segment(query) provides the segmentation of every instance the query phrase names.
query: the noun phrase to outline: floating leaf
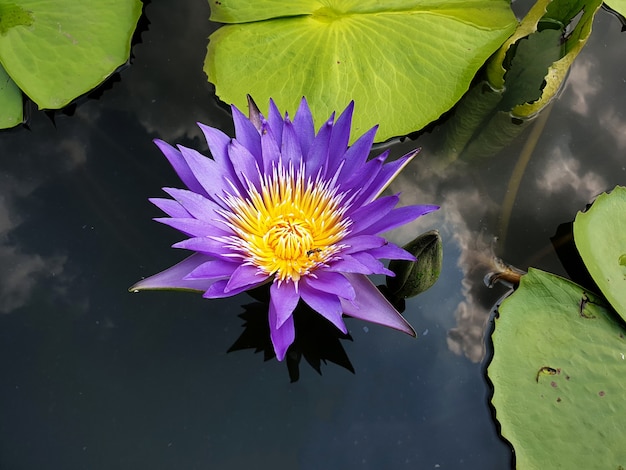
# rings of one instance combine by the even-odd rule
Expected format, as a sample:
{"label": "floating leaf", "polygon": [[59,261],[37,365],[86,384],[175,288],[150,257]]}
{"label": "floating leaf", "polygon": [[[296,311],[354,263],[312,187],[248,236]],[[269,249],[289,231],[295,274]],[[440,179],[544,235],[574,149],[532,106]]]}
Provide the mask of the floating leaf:
{"label": "floating leaf", "polygon": [[626,0],[608,0],[604,2],[613,10],[623,16],[626,16]]}
{"label": "floating leaf", "polygon": [[15,2],[0,0],[0,60],[6,71],[20,88],[41,108],[57,109],[100,84],[121,65],[128,60],[132,35],[143,6],[139,0],[59,0],[52,2],[48,0],[20,0]]}
{"label": "floating leaf", "polygon": [[626,413],[626,331],[610,308],[598,297],[569,281],[532,268],[521,280],[519,288],[500,305],[493,335],[494,357],[487,371],[494,387],[493,403],[503,436],[511,442],[515,450],[518,469],[582,468],[626,469],[626,449],[623,430]]}
{"label": "floating leaf", "polygon": [[574,224],[574,238],[576,246],[591,276],[607,299],[621,316],[626,320],[626,187],[618,186],[608,194],[604,193],[597,198],[589,210],[577,214]]}
{"label": "floating leaf", "polygon": [[387,277],[386,282],[388,291],[393,297],[400,298],[412,297],[425,291],[434,285],[440,274],[443,261],[443,250],[441,238],[437,230],[432,230],[421,235],[403,247],[406,250],[416,257],[417,261],[395,260],[390,261],[389,269],[395,273],[396,277]]}
{"label": "floating leaf", "polygon": [[19,124],[23,121],[23,107],[21,91],[9,76],[0,64],[0,129],[9,128]]}
{"label": "floating leaf", "polygon": [[211,35],[205,65],[205,70],[219,97],[226,102],[245,108],[247,94],[251,94],[258,103],[266,103],[271,96],[280,108],[295,112],[302,96],[307,96],[316,122],[321,124],[335,109],[342,109],[353,99],[359,111],[354,117],[353,138],[380,123],[377,139],[384,140],[420,129],[453,106],[466,91],[476,72],[516,27],[516,21],[508,2],[499,0],[394,0],[383,2],[375,0],[301,0],[290,2],[279,0],[222,0],[211,4],[213,22],[237,23],[224,26]]}

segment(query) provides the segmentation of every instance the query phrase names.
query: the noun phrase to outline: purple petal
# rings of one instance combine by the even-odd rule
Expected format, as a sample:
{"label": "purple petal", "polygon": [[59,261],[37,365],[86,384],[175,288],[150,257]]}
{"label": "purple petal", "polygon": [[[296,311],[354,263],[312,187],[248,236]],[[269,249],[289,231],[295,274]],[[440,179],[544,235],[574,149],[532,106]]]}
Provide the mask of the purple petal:
{"label": "purple petal", "polygon": [[269,107],[267,121],[268,121],[273,134],[277,142],[281,142],[283,137],[282,138],[283,130],[283,119],[280,112],[277,107],[273,100],[270,97],[269,103]]}
{"label": "purple petal", "polygon": [[256,189],[259,190],[259,164],[254,155],[251,154],[246,147],[236,140],[233,140],[229,146],[229,157],[233,165],[235,173],[243,188],[247,188],[248,186],[246,180],[252,182]]}
{"label": "purple petal", "polygon": [[179,202],[188,213],[193,217],[197,219],[209,222],[213,222],[217,219],[222,221],[222,217],[215,212],[221,208],[219,206],[209,199],[191,191],[172,188],[164,188],[162,189]]}
{"label": "purple petal", "polygon": [[202,187],[202,191],[198,191],[190,187],[192,191],[207,196],[221,193],[221,190],[226,186],[222,174],[219,170],[218,163],[195,150],[179,145],[178,147],[185,161],[193,173],[196,179]]}
{"label": "purple petal", "polygon": [[295,130],[300,142],[302,153],[303,155],[307,155],[315,136],[315,130],[312,115],[305,98],[302,98],[298,109],[294,118],[293,123]]}
{"label": "purple petal", "polygon": [[258,267],[249,265],[240,265],[232,274],[227,285],[224,290],[225,293],[235,290],[241,289],[242,287],[247,289],[252,285],[267,280],[268,276],[261,272]]}
{"label": "purple petal", "polygon": [[278,281],[274,281],[270,288],[270,293],[271,303],[274,307],[276,316],[276,327],[282,326],[292,314],[298,303],[300,297],[293,282],[282,282],[279,287]]}
{"label": "purple petal", "polygon": [[201,220],[195,219],[181,219],[165,217],[161,217],[154,219],[154,220],[165,225],[168,225],[183,233],[192,237],[199,237],[218,236],[223,234],[224,232],[217,227]]}
{"label": "purple petal", "polygon": [[377,236],[371,235],[359,235],[346,238],[341,241],[342,244],[348,245],[348,249],[342,250],[342,253],[346,254],[350,254],[366,250],[370,250],[374,248],[378,248],[384,245],[386,242],[385,238]]}
{"label": "purple petal", "polygon": [[374,223],[385,217],[395,206],[399,201],[399,195],[393,195],[379,198],[370,203],[360,207],[352,213],[348,212],[347,215],[354,221],[350,229],[351,233],[356,234],[360,233]]}
{"label": "purple petal", "polygon": [[203,133],[207,142],[211,154],[216,162],[220,163],[221,166],[228,162],[227,147],[231,139],[231,138],[220,130],[203,124],[198,122],[197,124]]}
{"label": "purple petal", "polygon": [[278,326],[278,318],[277,307],[271,298],[269,309],[269,320],[270,334],[277,360],[282,361],[289,347],[293,342],[295,338],[295,329],[293,317],[291,315],[283,322],[281,326]]}
{"label": "purple petal", "polygon": [[182,206],[179,202],[170,199],[158,198],[149,198],[149,201],[171,217],[178,218],[190,218],[191,216]]}
{"label": "purple petal", "polygon": [[353,302],[341,300],[343,312],[347,315],[381,325],[396,329],[415,337],[415,332],[411,326],[397,311],[387,300],[370,280],[366,276],[357,274],[345,274],[346,278],[350,281],[356,292],[356,297]]}
{"label": "purple petal", "polygon": [[332,262],[325,270],[330,272],[347,273],[373,274],[373,271],[368,267],[364,265],[351,255],[341,255],[341,259]]}
{"label": "purple petal", "polygon": [[254,288],[264,284],[267,280],[263,280],[256,284],[245,286],[240,287],[236,289],[226,290],[228,284],[228,280],[216,280],[203,295],[204,298],[212,298],[210,299],[220,298],[231,297],[243,292]]}
{"label": "purple petal", "polygon": [[177,264],[159,273],[142,280],[138,282],[129,289],[131,291],[146,290],[175,289],[197,291],[204,292],[216,281],[208,279],[196,280],[186,280],[185,277],[200,265],[211,260],[212,258],[203,254],[194,254]]}
{"label": "purple petal", "polygon": [[226,248],[223,241],[217,241],[212,238],[204,236],[199,236],[176,243],[172,246],[175,248],[185,249],[211,255],[215,258],[219,258],[228,261],[238,260],[238,258],[229,257],[224,255],[233,253],[230,249]]}
{"label": "purple petal", "polygon": [[327,164],[328,171],[331,175],[339,168],[339,164],[347,149],[350,136],[351,125],[354,106],[354,101],[351,101],[339,117],[333,127],[331,135]]}
{"label": "purple petal", "polygon": [[418,149],[394,161],[385,164],[372,182],[370,182],[368,187],[361,193],[355,202],[358,205],[363,205],[377,198],[404,167],[416,156],[420,149]]}
{"label": "purple petal", "polygon": [[219,259],[215,259],[201,264],[187,275],[185,279],[189,280],[204,279],[222,279],[230,277],[235,269],[240,265],[234,262],[226,261]]}
{"label": "purple petal", "polygon": [[260,132],[255,128],[253,123],[237,108],[235,106],[231,106],[236,139],[256,157],[260,160],[261,152]]}
{"label": "purple petal", "polygon": [[231,162],[228,155],[228,146],[231,141],[231,138],[219,130],[205,125],[201,123],[197,123],[203,132],[214,160],[220,169],[220,173],[224,176],[228,177],[231,181],[235,179],[235,173]]}
{"label": "purple petal", "polygon": [[306,156],[305,162],[308,176],[316,177],[319,170],[326,165],[329,146],[333,124],[334,114],[320,129],[317,135],[316,135]]}
{"label": "purple petal", "polygon": [[180,151],[160,139],[155,139],[154,142],[165,156],[183,183],[192,191],[205,195],[207,194],[206,192],[183,157]]}
{"label": "purple petal", "polygon": [[217,232],[216,227],[206,222],[192,218],[157,218],[153,219],[158,222],[172,227],[187,235],[194,237],[204,237],[218,234],[224,232]]}
{"label": "purple petal", "polygon": [[302,151],[294,128],[289,119],[286,119],[284,123],[281,152],[283,163],[285,164],[290,161],[293,162],[294,167],[297,168],[302,160]]}
{"label": "purple petal", "polygon": [[272,170],[279,160],[281,156],[278,144],[272,132],[269,123],[263,119],[262,124],[261,140],[262,148],[263,167],[266,174],[271,174]]}
{"label": "purple petal", "polygon": [[382,219],[366,228],[367,232],[372,233],[380,233],[385,232],[397,227],[405,224],[421,216],[439,209],[439,206],[431,205],[416,205],[412,206],[406,206],[395,209],[391,211]]}
{"label": "purple petal", "polygon": [[376,258],[381,259],[391,259],[402,260],[415,261],[416,259],[412,254],[400,247],[392,243],[389,242],[383,246],[379,248],[368,250],[368,253]]}
{"label": "purple petal", "polygon": [[343,158],[345,162],[341,172],[342,176],[345,175],[346,179],[365,164],[370,153],[378,126],[375,126],[364,134],[348,148]]}
{"label": "purple petal", "polygon": [[355,294],[354,290],[349,282],[341,273],[331,272],[324,270],[316,270],[316,276],[318,277],[308,276],[303,278],[302,281],[311,288],[316,290],[333,294],[344,298],[350,300],[354,298]]}
{"label": "purple petal", "polygon": [[371,274],[383,274],[394,277],[395,275],[393,272],[386,268],[384,264],[373,256],[367,252],[361,252],[350,255],[355,259],[363,265],[370,269]]}
{"label": "purple petal", "polygon": [[370,185],[375,182],[377,177],[383,169],[385,160],[390,152],[387,151],[382,154],[368,161],[356,169],[347,180],[341,181],[341,185],[343,190],[356,189],[362,192],[367,192]]}
{"label": "purple petal", "polygon": [[314,310],[328,320],[339,329],[342,333],[347,334],[347,329],[342,318],[342,305],[337,295],[317,290],[310,287],[304,283],[300,287],[300,294],[305,303],[306,303]]}

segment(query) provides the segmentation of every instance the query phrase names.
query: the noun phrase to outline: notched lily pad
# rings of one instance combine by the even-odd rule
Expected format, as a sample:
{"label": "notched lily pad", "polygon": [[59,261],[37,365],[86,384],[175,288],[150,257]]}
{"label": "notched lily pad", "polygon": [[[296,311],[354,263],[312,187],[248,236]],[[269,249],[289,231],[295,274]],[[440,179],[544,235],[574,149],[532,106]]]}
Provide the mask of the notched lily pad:
{"label": "notched lily pad", "polygon": [[618,186],[609,193],[604,193],[596,199],[589,210],[577,214],[574,224],[574,238],[576,246],[591,276],[607,299],[624,320],[626,320],[626,187]]}
{"label": "notched lily pad", "polygon": [[22,0],[15,2],[0,0],[0,61],[8,74],[22,91],[32,99],[40,108],[55,109],[63,107],[74,99],[99,85],[121,65],[127,61],[130,53],[130,42],[142,9],[142,3],[138,0],[59,0],[52,2],[45,0]]}
{"label": "notched lily pad", "polygon": [[220,99],[244,109],[248,93],[259,103],[268,103],[270,96],[280,108],[295,112],[302,97],[306,95],[316,123],[321,123],[334,111],[354,100],[358,109],[353,121],[353,139],[375,125],[380,124],[376,138],[380,141],[421,129],[453,106],[467,90],[476,72],[516,27],[517,23],[507,0],[469,0],[462,2],[446,0],[363,0],[359,1],[337,0],[300,0],[289,2],[274,0],[221,0],[210,3],[213,21],[229,23],[211,35],[204,68]]}
{"label": "notched lily pad", "polygon": [[559,468],[626,468],[626,448],[623,444],[623,432],[626,415],[626,330],[619,318],[602,298],[567,280],[535,269],[531,269],[521,280],[519,288],[501,304],[492,339],[494,355],[487,372],[494,386],[493,403],[502,434],[514,446],[518,469]]}

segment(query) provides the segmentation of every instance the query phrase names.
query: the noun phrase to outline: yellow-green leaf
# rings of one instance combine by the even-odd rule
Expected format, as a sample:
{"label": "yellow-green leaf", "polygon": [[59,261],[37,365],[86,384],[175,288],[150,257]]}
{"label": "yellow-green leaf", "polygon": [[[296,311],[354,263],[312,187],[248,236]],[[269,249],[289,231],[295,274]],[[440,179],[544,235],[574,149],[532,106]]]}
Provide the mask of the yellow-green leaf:
{"label": "yellow-green leaf", "polygon": [[20,0],[11,1],[0,0],[0,62],[17,85],[41,108],[57,109],[63,107],[77,97],[96,87],[128,60],[132,35],[143,6],[139,0]]}
{"label": "yellow-green leaf", "polygon": [[275,0],[222,0],[211,3],[213,21],[232,23],[217,30],[210,38],[205,68],[210,81],[215,84],[217,96],[244,109],[248,93],[259,103],[267,103],[271,96],[280,108],[295,112],[302,96],[306,96],[317,124],[323,122],[333,111],[343,109],[353,99],[357,109],[353,123],[353,138],[379,123],[377,139],[381,140],[418,130],[452,107],[467,90],[476,72],[514,29],[517,23],[508,2],[500,0],[394,0],[383,2],[372,0],[301,0],[290,2]]}

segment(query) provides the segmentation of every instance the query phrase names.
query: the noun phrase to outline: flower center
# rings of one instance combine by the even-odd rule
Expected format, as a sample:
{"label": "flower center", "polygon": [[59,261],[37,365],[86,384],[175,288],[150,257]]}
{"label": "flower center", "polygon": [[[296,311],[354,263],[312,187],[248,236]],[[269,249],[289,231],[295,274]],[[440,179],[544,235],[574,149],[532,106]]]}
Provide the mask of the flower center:
{"label": "flower center", "polygon": [[314,240],[311,234],[312,229],[308,223],[304,220],[290,218],[285,220],[282,215],[271,225],[265,239],[266,244],[280,259],[297,259],[301,257],[302,253],[310,250],[314,244]]}
{"label": "flower center", "polygon": [[245,263],[256,266],[264,275],[274,275],[280,281],[292,281],[297,283],[300,278],[332,260],[343,246],[339,242],[347,235],[351,220],[344,215],[349,206],[345,201],[345,193],[339,193],[333,182],[319,177],[314,180],[305,178],[304,163],[297,169],[290,163],[287,167],[279,162],[271,174],[262,175],[259,189],[249,182],[246,198],[230,195],[223,199],[230,210],[222,213],[234,234],[221,240],[240,255]]}

